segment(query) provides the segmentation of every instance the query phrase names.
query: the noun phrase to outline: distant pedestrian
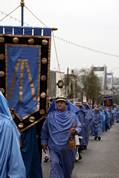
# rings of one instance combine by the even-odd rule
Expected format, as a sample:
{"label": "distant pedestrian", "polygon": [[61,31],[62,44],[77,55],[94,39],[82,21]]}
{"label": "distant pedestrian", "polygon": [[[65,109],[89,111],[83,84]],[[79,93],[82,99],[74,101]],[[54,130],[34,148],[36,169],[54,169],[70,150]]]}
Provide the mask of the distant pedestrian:
{"label": "distant pedestrian", "polygon": [[94,117],[93,112],[91,106],[87,103],[83,103],[83,104],[85,111],[85,122],[84,133],[84,137],[83,135],[85,144],[84,147],[85,151],[86,150],[88,146],[89,138],[90,134],[93,121]]}
{"label": "distant pedestrian", "polygon": [[94,117],[93,121],[94,133],[94,139],[97,140],[98,138],[99,142],[101,140],[102,128],[102,116],[100,111],[98,107],[95,107],[94,110]]}

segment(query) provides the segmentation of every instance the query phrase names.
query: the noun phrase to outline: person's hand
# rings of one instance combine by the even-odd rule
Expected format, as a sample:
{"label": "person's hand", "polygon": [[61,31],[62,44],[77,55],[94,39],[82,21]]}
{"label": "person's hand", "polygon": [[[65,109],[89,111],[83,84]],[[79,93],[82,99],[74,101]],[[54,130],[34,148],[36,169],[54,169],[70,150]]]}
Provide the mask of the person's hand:
{"label": "person's hand", "polygon": [[70,134],[75,134],[76,131],[74,127],[70,128]]}
{"label": "person's hand", "polygon": [[45,144],[43,145],[42,146],[43,152],[46,153],[47,149],[47,145]]}

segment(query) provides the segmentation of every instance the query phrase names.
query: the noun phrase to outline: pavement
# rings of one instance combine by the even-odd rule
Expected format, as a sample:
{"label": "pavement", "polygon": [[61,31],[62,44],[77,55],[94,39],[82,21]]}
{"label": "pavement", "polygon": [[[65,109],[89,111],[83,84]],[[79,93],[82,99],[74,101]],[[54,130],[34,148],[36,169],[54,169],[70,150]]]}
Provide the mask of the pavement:
{"label": "pavement", "polygon": [[[116,123],[109,131],[102,135],[102,137],[101,141],[94,141],[94,137],[90,137],[88,148],[85,152],[84,150],[82,154],[83,159],[80,161],[75,163],[75,169],[74,167],[72,178],[119,178],[119,123]],[[44,178],[49,178],[50,162],[46,163],[43,163],[43,172]]]}

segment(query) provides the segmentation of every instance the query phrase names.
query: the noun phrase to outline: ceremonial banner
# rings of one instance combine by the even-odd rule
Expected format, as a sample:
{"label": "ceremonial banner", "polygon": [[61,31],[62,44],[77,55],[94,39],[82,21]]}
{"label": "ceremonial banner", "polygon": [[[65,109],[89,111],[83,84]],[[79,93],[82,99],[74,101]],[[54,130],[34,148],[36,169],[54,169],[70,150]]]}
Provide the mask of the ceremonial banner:
{"label": "ceremonial banner", "polygon": [[104,98],[103,105],[107,107],[112,107],[113,105],[113,103],[112,96],[104,96]]}
{"label": "ceremonial banner", "polygon": [[51,34],[52,28],[36,28],[28,27],[0,26],[0,89],[6,97],[7,101],[15,122],[17,126],[20,130],[22,132],[32,126],[36,124],[42,120],[47,112],[48,104],[48,85],[50,65],[50,61],[51,39]]}
{"label": "ceremonial banner", "polygon": [[39,106],[40,80],[40,62],[41,50],[39,46],[16,45],[15,45],[6,45],[6,55],[7,53],[6,61],[6,65],[7,65],[6,69],[7,75],[6,86],[7,86],[6,90],[7,98],[9,102],[9,106],[14,109],[14,111],[20,119],[23,119],[27,117],[33,113],[39,110]]}

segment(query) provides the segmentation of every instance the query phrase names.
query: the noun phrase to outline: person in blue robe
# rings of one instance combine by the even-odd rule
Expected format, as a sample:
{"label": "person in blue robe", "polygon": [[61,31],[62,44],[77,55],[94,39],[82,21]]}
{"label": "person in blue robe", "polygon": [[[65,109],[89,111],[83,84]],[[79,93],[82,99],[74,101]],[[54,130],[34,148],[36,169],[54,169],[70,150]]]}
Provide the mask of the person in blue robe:
{"label": "person in blue robe", "polygon": [[100,113],[102,117],[102,132],[104,133],[106,129],[106,118],[103,107],[100,108]]}
{"label": "person in blue robe", "polygon": [[116,123],[119,123],[119,106],[117,106],[116,111]]}
{"label": "person in blue robe", "polygon": [[105,113],[106,125],[106,132],[110,129],[111,125],[110,127],[111,117],[109,110],[109,108],[105,108]]}
{"label": "person in blue robe", "polygon": [[94,116],[91,108],[88,103],[83,103],[83,105],[85,109],[85,123],[84,132],[84,136],[85,142],[84,149],[87,149],[88,144],[89,140],[90,133],[91,131],[91,127],[93,122]]}
{"label": "person in blue robe", "polygon": [[85,114],[85,109],[83,105],[81,104],[83,103],[77,102],[75,103],[76,105],[79,109],[79,111],[77,113],[78,118],[81,124],[81,128],[80,137],[81,135],[79,150],[78,148],[79,154],[79,159],[82,159],[81,151],[85,148],[86,143],[85,142],[85,116],[86,112]]}
{"label": "person in blue robe", "polygon": [[42,125],[41,121],[40,124],[35,125],[23,132],[22,136],[21,137],[22,146],[21,147],[21,151],[23,159],[26,169],[26,178],[41,178],[43,177],[42,172],[42,168],[41,164],[42,160],[41,161],[42,157],[42,147],[40,141],[40,132]]}
{"label": "person in blue robe", "polygon": [[112,110],[111,108],[112,115],[112,119],[111,124],[114,125],[116,116],[116,108],[113,106]]}
{"label": "person in blue robe", "polygon": [[48,146],[50,157],[51,163],[50,178],[71,178],[72,173],[74,166],[75,160],[76,148],[74,140],[74,137],[75,133],[79,133],[81,130],[80,125],[81,125],[76,114],[75,113],[78,108],[77,108],[64,98],[57,98],[55,102],[54,100],[49,109],[48,114],[42,128],[41,137],[41,142],[43,146],[43,150],[46,151]]}
{"label": "person in blue robe", "polygon": [[95,107],[97,108],[94,108],[94,117],[93,121],[94,133],[94,139],[97,140],[98,138],[99,142],[101,140],[102,128],[102,116],[100,111],[99,108]]}
{"label": "person in blue robe", "polygon": [[0,91],[0,178],[26,178],[26,173],[24,164],[22,158],[20,150],[20,135],[13,120],[6,100]]}

